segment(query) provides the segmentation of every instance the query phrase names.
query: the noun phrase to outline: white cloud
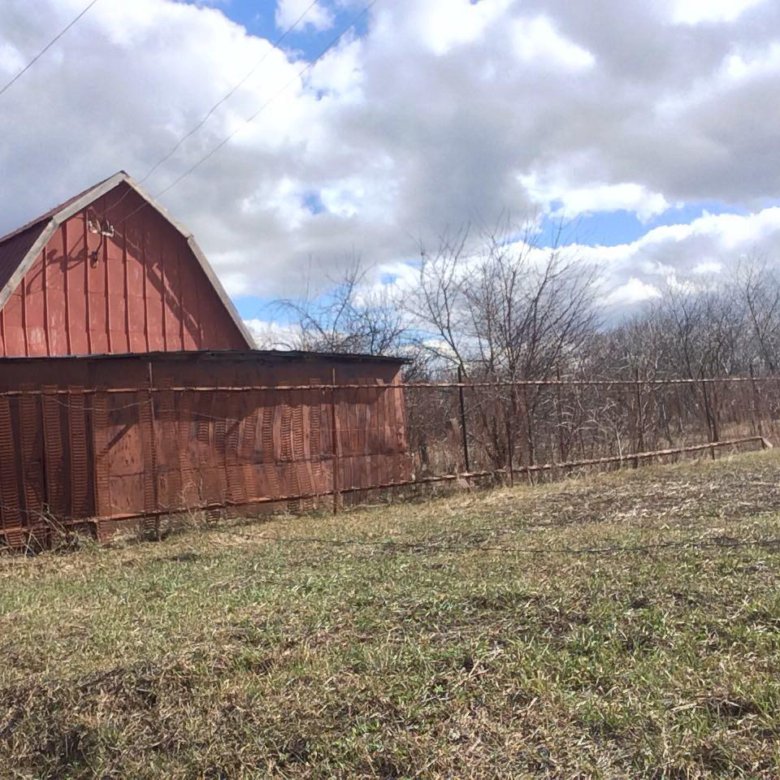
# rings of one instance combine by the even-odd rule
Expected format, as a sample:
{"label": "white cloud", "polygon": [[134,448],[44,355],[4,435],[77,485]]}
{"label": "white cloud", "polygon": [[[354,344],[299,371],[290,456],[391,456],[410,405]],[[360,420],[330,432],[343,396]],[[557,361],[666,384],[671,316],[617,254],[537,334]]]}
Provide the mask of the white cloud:
{"label": "white cloud", "polygon": [[607,184],[597,183],[583,187],[571,186],[563,180],[551,180],[540,182],[535,173],[519,177],[533,201],[543,206],[552,216],[570,218],[583,215],[622,210],[633,212],[643,222],[668,210],[671,206],[661,193],[649,191],[641,185],[634,183]]}
{"label": "white cloud", "polygon": [[673,0],[672,18],[676,23],[692,25],[709,22],[735,22],[742,14],[767,0]]}
{"label": "white cloud", "polygon": [[775,262],[780,261],[780,208],[772,207],[747,215],[721,214],[704,214],[690,223],[656,227],[636,241],[607,247],[579,245],[568,248],[585,261],[601,265],[604,270],[608,304],[622,306],[654,296],[653,290],[661,289],[672,280],[683,285],[716,275],[727,276],[735,271],[740,260],[759,254]]}
{"label": "white cloud", "polygon": [[9,44],[0,42],[0,71],[10,75],[21,70],[24,66],[25,62],[20,50]]}
{"label": "white cloud", "polygon": [[776,74],[780,69],[780,43],[774,41],[767,47],[757,49],[753,47],[732,53],[723,62],[723,78],[734,83],[766,75]]}
{"label": "white cloud", "polygon": [[300,329],[294,325],[287,325],[255,317],[243,320],[259,349],[273,349],[288,350],[297,348],[301,337]]}
{"label": "white cloud", "polygon": [[[658,228],[639,241],[619,247],[577,247],[584,257],[605,260],[615,289],[626,299],[671,273],[692,274],[699,263],[720,263],[725,274],[736,256],[755,249],[780,257],[776,203],[780,189],[780,78],[780,4],[709,3],[699,6],[629,0],[601,0],[596,14],[592,4],[559,0],[401,0],[377,3],[365,19],[365,34],[350,33],[303,78],[303,53],[276,49],[226,17],[230,3],[208,8],[170,0],[102,0],[0,100],[0,233],[122,167],[139,178],[232,87],[262,60],[253,75],[145,184],[156,195],[233,132],[232,140],[161,199],[174,215],[193,230],[233,295],[294,296],[308,274],[335,277],[355,253],[380,267],[402,269],[422,238],[430,247],[441,234],[468,223],[493,224],[502,215],[541,211],[568,218],[626,210],[647,221],[684,202],[728,203],[738,215],[706,215],[692,224]],[[4,0],[0,32],[0,83],[10,77],[84,6],[81,0]],[[332,4],[319,3],[307,18],[310,32],[333,24]],[[293,23],[309,4],[286,1],[276,6],[279,23]]]}
{"label": "white cloud", "polygon": [[692,270],[692,274],[698,276],[710,276],[721,273],[723,269],[723,264],[716,260],[703,260],[695,265]]}
{"label": "white cloud", "polygon": [[630,277],[628,281],[614,288],[608,295],[605,302],[608,307],[628,307],[661,297],[661,293],[657,287],[647,283],[635,277]]}
{"label": "white cloud", "polygon": [[527,64],[549,65],[575,71],[589,68],[594,65],[595,59],[591,52],[561,36],[555,29],[550,20],[542,15],[534,18],[520,18],[513,25],[512,40],[515,52],[520,61]]}
{"label": "white cloud", "polygon": [[342,106],[348,102],[355,103],[364,97],[363,88],[363,81],[362,58],[364,54],[361,39],[349,40],[330,52],[319,61],[312,70],[310,78],[310,87],[332,97],[337,95],[339,102]]}
{"label": "white cloud", "polygon": [[516,0],[480,0],[476,3],[469,0],[425,0],[421,2],[411,2],[407,0],[392,7],[379,8],[377,14],[378,34],[380,38],[398,36],[402,37],[401,46],[407,46],[409,41],[415,41],[424,48],[438,56],[442,56],[454,49],[478,42],[483,39],[490,26],[501,20]]}
{"label": "white cloud", "polygon": [[278,0],[275,16],[275,20],[277,27],[286,29],[293,26],[303,15],[302,28],[309,26],[317,30],[324,30],[329,29],[333,26],[334,18],[331,11],[318,2],[311,4],[311,0]]}
{"label": "white cloud", "polygon": [[[599,269],[603,286],[602,302],[609,315],[619,315],[637,304],[658,298],[669,285],[682,289],[693,289],[704,281],[718,277],[727,277],[735,272],[740,261],[759,255],[764,259],[780,261],[780,208],[768,208],[749,215],[719,214],[704,214],[690,223],[669,225],[654,228],[635,241],[606,246],[583,244],[571,241],[558,250],[569,258]],[[389,284],[401,293],[415,288],[418,283],[419,266],[414,263],[396,263],[380,266],[367,282],[374,290],[379,289],[381,276],[390,276],[393,280]],[[509,252],[517,251],[531,262],[546,263],[550,250],[519,241],[504,248]],[[461,272],[468,274],[467,263]]]}

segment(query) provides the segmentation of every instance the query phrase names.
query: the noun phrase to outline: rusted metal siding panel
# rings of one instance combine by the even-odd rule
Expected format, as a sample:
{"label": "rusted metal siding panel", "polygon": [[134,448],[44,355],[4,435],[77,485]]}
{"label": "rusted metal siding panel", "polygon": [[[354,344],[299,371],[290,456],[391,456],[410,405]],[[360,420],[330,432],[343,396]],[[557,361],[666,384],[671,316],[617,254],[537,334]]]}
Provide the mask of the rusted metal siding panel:
{"label": "rusted metal siding panel", "polygon": [[[117,394],[111,397],[108,406],[108,427],[101,440],[111,444],[103,451],[96,447],[96,458],[103,458],[107,480],[108,496],[98,492],[99,503],[105,502],[107,509],[97,513],[108,515],[113,513],[126,514],[145,511],[145,491],[149,479],[145,457],[149,457],[145,442],[147,419],[142,410],[143,405],[148,406],[148,397],[142,392]],[[96,428],[95,439],[102,435]]]}
{"label": "rusted metal siding panel", "polygon": [[0,502],[0,516],[7,543],[12,546],[17,546],[23,542],[22,535],[23,521],[19,491],[19,480],[17,472],[18,460],[16,453],[16,434],[11,412],[11,403],[8,397],[0,397]]}
{"label": "rusted metal siding panel", "polygon": [[22,494],[23,498],[24,512],[30,525],[42,525],[44,505],[44,452],[40,408],[40,396],[30,395],[22,395],[17,402],[20,465],[23,484]]}
{"label": "rusted metal siding panel", "polygon": [[[0,318],[0,356],[36,356],[110,354],[156,351],[246,349],[245,341],[182,234],[124,183],[59,225],[2,310]],[[9,269],[13,271],[42,230],[37,227],[19,234],[0,246],[0,282]],[[97,223],[110,224],[111,236],[94,232]]]}
{"label": "rusted metal siding panel", "polygon": [[67,407],[55,393],[57,387],[43,387],[44,394],[41,398],[42,409],[46,484],[46,504],[54,517],[64,517],[68,515],[68,480],[64,447],[67,433],[63,426],[64,414]]}
{"label": "rusted metal siding panel", "polygon": [[[45,508],[65,523],[90,519],[102,539],[123,519],[148,514],[153,518],[159,512],[281,501],[295,509],[311,507],[319,496],[330,494],[335,486],[330,389],[230,391],[231,386],[325,384],[331,381],[333,362],[312,360],[291,362],[233,357],[228,353],[203,359],[156,357],[2,360],[0,375],[0,481],[2,536],[8,544],[46,533]],[[382,386],[397,380],[398,366],[366,363],[338,366],[338,381],[364,384],[362,388],[337,390],[336,420],[341,454],[336,482],[344,489],[363,489],[400,480],[410,469],[404,434],[393,420],[402,419],[403,409],[394,409],[397,391]],[[35,382],[45,392],[9,397],[2,393],[18,390]],[[172,388],[214,386],[224,388],[204,393]]]}
{"label": "rusted metal siding panel", "polygon": [[94,472],[89,466],[94,463],[95,454],[92,439],[92,425],[88,417],[89,409],[83,386],[71,386],[67,401],[70,460],[70,490],[71,506],[70,519],[80,519],[92,517],[96,513],[94,480]]}

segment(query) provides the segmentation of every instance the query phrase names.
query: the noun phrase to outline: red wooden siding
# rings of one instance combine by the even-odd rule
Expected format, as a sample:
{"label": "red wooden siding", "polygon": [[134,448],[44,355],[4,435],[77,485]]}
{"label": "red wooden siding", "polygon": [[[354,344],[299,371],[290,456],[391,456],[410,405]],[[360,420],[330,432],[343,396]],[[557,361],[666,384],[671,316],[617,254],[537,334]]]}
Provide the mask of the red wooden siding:
{"label": "red wooden siding", "polygon": [[[0,312],[0,356],[59,356],[159,351],[245,349],[246,342],[188,245],[187,239],[154,208],[124,182],[59,226]],[[89,230],[88,222],[106,218],[114,228],[114,237],[103,237]],[[15,243],[27,240],[25,231]]]}

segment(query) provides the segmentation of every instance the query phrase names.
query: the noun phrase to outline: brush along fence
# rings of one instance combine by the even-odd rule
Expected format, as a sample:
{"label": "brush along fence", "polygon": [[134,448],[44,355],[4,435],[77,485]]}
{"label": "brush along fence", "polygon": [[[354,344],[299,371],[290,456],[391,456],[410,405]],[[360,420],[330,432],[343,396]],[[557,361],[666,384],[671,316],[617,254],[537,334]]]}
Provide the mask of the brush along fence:
{"label": "brush along fence", "polygon": [[714,456],[726,447],[765,446],[775,437],[780,412],[778,378],[733,377],[698,379],[671,378],[651,379],[637,377],[633,379],[557,380],[505,382],[469,380],[461,382],[406,385],[408,433],[416,475],[432,479],[439,475],[504,475],[510,479],[517,473],[532,480],[587,465],[636,465],[653,457],[666,459],[692,451]]}
{"label": "brush along fence", "polygon": [[360,499],[368,491],[483,479],[511,482],[518,476],[531,481],[585,467],[636,466],[642,461],[694,453],[714,455],[724,449],[767,446],[778,417],[776,380],[739,379],[689,380],[601,380],[591,381],[400,383],[401,361],[343,356],[253,352],[249,353],[191,353],[119,357],[3,360],[0,375],[0,544],[12,548],[45,547],[60,530],[88,531],[103,541],[124,526],[156,531],[161,517],[183,512],[221,510],[242,514],[280,506],[297,512],[326,503],[337,511],[343,502]]}

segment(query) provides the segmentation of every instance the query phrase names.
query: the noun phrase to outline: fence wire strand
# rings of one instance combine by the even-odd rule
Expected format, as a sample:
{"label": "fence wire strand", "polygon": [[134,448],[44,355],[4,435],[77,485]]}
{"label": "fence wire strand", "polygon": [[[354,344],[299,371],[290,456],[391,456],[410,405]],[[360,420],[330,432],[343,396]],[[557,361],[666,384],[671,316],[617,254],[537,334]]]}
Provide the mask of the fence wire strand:
{"label": "fence wire strand", "polygon": [[[49,493],[63,479],[63,496],[76,489],[96,502],[91,515],[64,518],[71,523],[132,520],[184,512],[333,499],[335,512],[343,496],[377,491],[418,490],[445,482],[467,487],[481,480],[513,483],[515,476],[534,482],[585,468],[638,465],[643,461],[678,457],[752,445],[770,448],[780,411],[775,377],[653,378],[626,379],[359,383],[315,380],[306,384],[216,386],[156,384],[131,387],[19,387],[0,390],[0,411],[11,426],[1,433],[0,446],[20,454],[21,467],[7,465],[0,475],[1,498],[15,492],[17,502],[0,503],[0,543],[24,527],[31,529],[53,513]],[[116,512],[112,490],[122,491],[122,480],[144,479],[144,510]],[[137,452],[120,452],[121,457],[140,457],[136,472],[117,470],[111,455],[127,436],[138,438]],[[60,466],[50,451],[52,436],[64,445]],[[205,469],[220,474],[211,488],[203,487]],[[384,472],[370,460],[382,457],[393,464]],[[261,477],[270,493],[259,495]],[[182,492],[170,498],[177,479]],[[61,412],[52,417],[49,403]]]}

